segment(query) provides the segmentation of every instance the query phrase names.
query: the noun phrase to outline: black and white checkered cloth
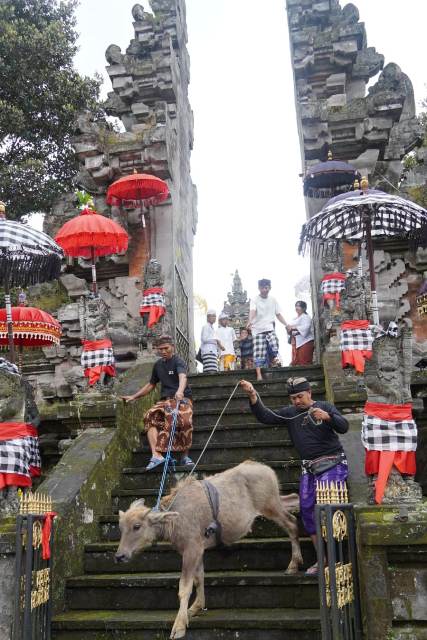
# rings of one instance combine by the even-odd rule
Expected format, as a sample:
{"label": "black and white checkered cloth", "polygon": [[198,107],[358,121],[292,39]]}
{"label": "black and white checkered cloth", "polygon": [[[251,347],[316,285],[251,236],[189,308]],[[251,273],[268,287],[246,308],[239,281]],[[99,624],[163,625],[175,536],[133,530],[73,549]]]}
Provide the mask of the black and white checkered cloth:
{"label": "black and white checkered cloth", "polygon": [[30,436],[7,440],[0,440],[0,474],[18,474],[30,479],[30,467],[41,468],[41,462],[38,444],[38,438]]}
{"label": "black and white checkered cloth", "polygon": [[255,335],[253,339],[253,355],[255,366],[268,366],[269,362],[269,359],[277,357],[279,349],[279,340],[274,330],[269,332],[265,332]]}
{"label": "black and white checkered cloth", "polygon": [[391,321],[388,326],[386,331],[382,326],[374,325],[370,325],[369,329],[373,335],[374,339],[386,336],[390,337],[395,338],[399,337],[399,328],[396,322]]}
{"label": "black and white checkered cloth", "polygon": [[365,414],[362,423],[362,444],[367,450],[386,451],[415,451],[417,448],[417,427],[414,420],[392,421]]}
{"label": "black and white checkered cloth", "polygon": [[372,350],[373,336],[370,329],[342,329],[340,343],[341,351],[359,350],[370,351]]}
{"label": "black and white checkered cloth", "polygon": [[413,237],[427,228],[427,211],[413,202],[381,191],[368,189],[364,192],[359,190],[343,194],[331,199],[322,210],[303,225],[300,239],[299,252],[304,252],[306,244],[314,240],[321,242],[332,240],[361,240],[365,238],[366,228],[363,216],[368,215],[370,219],[372,237]]}
{"label": "black and white checkered cloth", "polygon": [[81,356],[81,364],[84,369],[89,369],[101,365],[114,365],[115,363],[113,348],[109,347],[95,350],[83,350]]}
{"label": "black and white checkered cloth", "polygon": [[142,300],[141,307],[147,307],[156,306],[165,307],[165,295],[160,293],[150,293],[143,296]]}
{"label": "black and white checkered cloth", "polygon": [[344,280],[338,279],[328,279],[321,282],[320,289],[322,294],[332,294],[339,293],[345,289],[346,285]]}
{"label": "black and white checkered cloth", "polygon": [[50,236],[25,224],[0,218],[0,285],[8,281],[9,286],[19,285],[24,286],[58,278],[60,271],[61,259],[63,255],[62,249],[54,241]]}

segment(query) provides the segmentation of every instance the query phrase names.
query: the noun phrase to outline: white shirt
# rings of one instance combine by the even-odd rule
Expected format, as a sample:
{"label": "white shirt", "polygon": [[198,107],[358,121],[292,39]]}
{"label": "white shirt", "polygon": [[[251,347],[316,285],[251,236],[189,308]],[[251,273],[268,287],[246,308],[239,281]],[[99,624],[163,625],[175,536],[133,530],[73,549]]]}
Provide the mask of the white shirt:
{"label": "white shirt", "polygon": [[217,338],[215,329],[213,325],[208,323],[203,326],[201,334],[201,354],[203,355],[212,353],[217,354],[219,349],[217,342]]}
{"label": "white shirt", "polygon": [[277,314],[281,313],[281,310],[275,298],[269,295],[267,298],[263,298],[259,295],[250,301],[250,311],[255,310],[256,314],[251,325],[252,333],[254,336],[260,333],[266,332],[274,330],[274,323]]}
{"label": "white shirt", "polygon": [[298,329],[299,333],[295,335],[296,343],[296,349],[302,346],[308,342],[314,340],[312,320],[308,314],[302,312],[302,314],[293,319],[290,324]]}
{"label": "white shirt", "polygon": [[229,326],[219,326],[216,332],[217,337],[225,348],[225,350],[221,350],[220,353],[221,356],[226,355],[235,355],[234,342],[237,338],[234,328]]}

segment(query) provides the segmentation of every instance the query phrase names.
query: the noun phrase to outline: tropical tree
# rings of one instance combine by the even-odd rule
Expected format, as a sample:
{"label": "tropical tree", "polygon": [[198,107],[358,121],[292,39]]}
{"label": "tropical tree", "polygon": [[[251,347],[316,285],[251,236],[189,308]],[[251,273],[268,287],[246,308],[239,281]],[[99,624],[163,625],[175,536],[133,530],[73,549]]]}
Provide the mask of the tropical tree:
{"label": "tropical tree", "polygon": [[73,66],[73,59],[77,49],[74,12],[76,4],[75,0],[60,2],[56,0],[1,0],[0,5],[0,199],[6,201],[8,216],[15,218],[36,211],[48,211],[57,196],[69,190],[76,172],[76,165],[70,142],[76,115],[81,110],[96,111],[100,80],[80,76]]}

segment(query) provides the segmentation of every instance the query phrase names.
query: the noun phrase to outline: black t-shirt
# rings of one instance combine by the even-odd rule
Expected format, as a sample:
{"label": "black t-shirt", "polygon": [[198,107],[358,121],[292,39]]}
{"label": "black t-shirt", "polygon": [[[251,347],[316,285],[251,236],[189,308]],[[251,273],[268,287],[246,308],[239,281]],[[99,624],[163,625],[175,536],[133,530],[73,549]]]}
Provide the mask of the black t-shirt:
{"label": "black t-shirt", "polygon": [[[169,360],[159,359],[154,365],[150,381],[151,384],[155,385],[160,382],[161,384],[161,399],[173,398],[179,386],[179,378],[178,374],[183,373],[187,374],[187,367],[184,361],[177,355],[173,355]],[[191,390],[187,383],[187,385],[184,391],[184,396],[191,399]]]}
{"label": "black t-shirt", "polygon": [[[297,410],[294,406],[284,407],[273,411],[264,406],[259,398],[257,403],[250,406],[252,411],[259,421],[265,424],[282,424],[287,428],[293,444],[303,460],[312,460],[324,456],[335,454],[344,451],[336,433],[346,433],[349,427],[349,423],[332,404],[324,401],[316,401],[313,406],[321,408],[330,415],[331,420],[317,425],[306,417],[306,409]],[[295,419],[289,420],[281,420],[278,416]]]}

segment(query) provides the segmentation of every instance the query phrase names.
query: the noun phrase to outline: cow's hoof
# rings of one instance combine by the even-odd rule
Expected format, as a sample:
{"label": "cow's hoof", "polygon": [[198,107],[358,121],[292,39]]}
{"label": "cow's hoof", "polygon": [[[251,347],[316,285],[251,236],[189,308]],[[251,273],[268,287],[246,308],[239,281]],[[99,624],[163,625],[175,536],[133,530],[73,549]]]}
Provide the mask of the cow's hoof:
{"label": "cow's hoof", "polygon": [[179,639],[184,637],[186,633],[186,629],[184,628],[173,628],[171,633],[170,638],[172,640],[179,640]]}
{"label": "cow's hoof", "polygon": [[298,573],[298,567],[295,567],[291,566],[293,567],[288,567],[285,572],[286,575],[294,575]]}

